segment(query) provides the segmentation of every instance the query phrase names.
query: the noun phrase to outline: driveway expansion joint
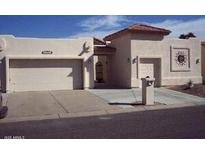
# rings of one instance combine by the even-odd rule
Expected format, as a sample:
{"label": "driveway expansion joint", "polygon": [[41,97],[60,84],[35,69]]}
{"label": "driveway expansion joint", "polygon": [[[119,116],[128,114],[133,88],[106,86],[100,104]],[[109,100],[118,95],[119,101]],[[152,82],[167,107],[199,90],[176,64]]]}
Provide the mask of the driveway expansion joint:
{"label": "driveway expansion joint", "polygon": [[61,106],[64,111],[64,112],[69,113],[69,112],[59,101],[49,90],[49,93],[58,105]]}

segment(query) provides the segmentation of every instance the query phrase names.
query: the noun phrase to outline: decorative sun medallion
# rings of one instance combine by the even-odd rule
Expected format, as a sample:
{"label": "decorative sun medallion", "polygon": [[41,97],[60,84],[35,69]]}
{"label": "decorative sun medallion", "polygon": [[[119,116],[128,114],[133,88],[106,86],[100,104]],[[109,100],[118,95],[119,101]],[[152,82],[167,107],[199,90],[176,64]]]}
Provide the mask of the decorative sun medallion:
{"label": "decorative sun medallion", "polygon": [[171,58],[170,57],[171,63],[170,62],[171,66],[171,68],[170,66],[171,71],[175,72],[175,71],[179,72],[190,71],[190,49],[188,48],[172,47],[171,50],[170,54]]}
{"label": "decorative sun medallion", "polygon": [[182,51],[178,51],[176,54],[175,59],[176,63],[180,66],[182,66],[186,65],[187,61],[187,55]]}

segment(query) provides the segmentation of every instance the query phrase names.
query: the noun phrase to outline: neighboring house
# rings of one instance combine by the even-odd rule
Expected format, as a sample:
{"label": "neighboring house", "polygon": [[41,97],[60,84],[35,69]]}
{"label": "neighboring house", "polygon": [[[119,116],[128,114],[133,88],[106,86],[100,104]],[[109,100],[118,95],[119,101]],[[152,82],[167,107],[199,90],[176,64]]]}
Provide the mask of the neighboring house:
{"label": "neighboring house", "polygon": [[203,83],[205,83],[205,42],[202,42],[201,45],[201,52],[202,62],[201,63],[202,67],[202,71]]}
{"label": "neighboring house", "polygon": [[163,38],[171,32],[165,29],[139,24],[135,24],[125,29],[105,37],[104,41],[96,38],[62,39],[19,38],[9,35],[0,35],[0,56],[1,60],[0,71],[1,87],[2,91],[25,91],[48,90],[82,89],[111,86],[122,88],[128,88],[141,87],[141,78],[148,76],[156,78],[155,86],[177,85],[184,84],[191,80],[195,83],[202,83],[201,68],[201,43],[199,39],[193,38],[187,40]]}

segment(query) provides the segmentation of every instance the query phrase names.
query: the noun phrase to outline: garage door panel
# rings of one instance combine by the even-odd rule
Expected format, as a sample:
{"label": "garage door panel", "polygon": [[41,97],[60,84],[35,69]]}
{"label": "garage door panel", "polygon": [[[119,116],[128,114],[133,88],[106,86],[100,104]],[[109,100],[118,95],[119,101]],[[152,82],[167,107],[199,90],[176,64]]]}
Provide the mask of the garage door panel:
{"label": "garage door panel", "polygon": [[76,89],[81,89],[82,87],[82,64],[81,60],[13,60],[11,61],[10,62],[10,77],[11,89],[14,91],[26,91],[47,90],[55,90]]}

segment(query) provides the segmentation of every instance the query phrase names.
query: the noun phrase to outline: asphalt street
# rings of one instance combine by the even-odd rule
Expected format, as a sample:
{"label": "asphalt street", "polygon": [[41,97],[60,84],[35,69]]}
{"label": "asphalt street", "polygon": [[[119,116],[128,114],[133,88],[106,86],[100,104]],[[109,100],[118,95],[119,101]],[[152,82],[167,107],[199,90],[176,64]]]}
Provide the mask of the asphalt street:
{"label": "asphalt street", "polygon": [[27,139],[32,138],[50,138],[87,139],[100,139],[104,138],[109,139],[120,139],[118,138],[126,139],[157,138],[183,138],[205,138],[205,106],[195,106],[193,107],[188,107],[172,109],[162,110],[144,111],[140,112],[124,113],[112,115],[87,117],[79,118],[69,118],[52,120],[32,121],[25,122],[7,123],[0,123],[0,138],[23,138]]}

